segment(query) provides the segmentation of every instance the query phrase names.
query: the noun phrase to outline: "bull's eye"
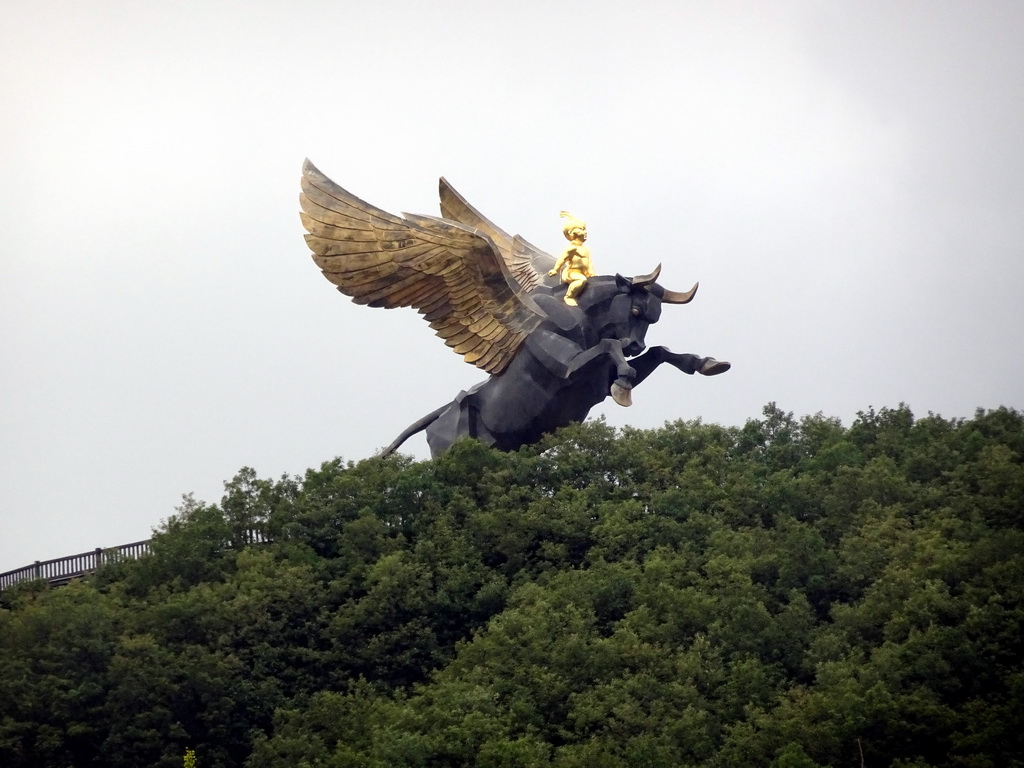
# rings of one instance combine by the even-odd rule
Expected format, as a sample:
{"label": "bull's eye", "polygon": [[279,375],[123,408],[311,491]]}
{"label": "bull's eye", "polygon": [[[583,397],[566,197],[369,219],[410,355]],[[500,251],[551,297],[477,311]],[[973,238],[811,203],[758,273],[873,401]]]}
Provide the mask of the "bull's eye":
{"label": "bull's eye", "polygon": [[642,313],[641,312],[639,307],[633,306],[631,309],[631,313],[634,317],[638,316]]}

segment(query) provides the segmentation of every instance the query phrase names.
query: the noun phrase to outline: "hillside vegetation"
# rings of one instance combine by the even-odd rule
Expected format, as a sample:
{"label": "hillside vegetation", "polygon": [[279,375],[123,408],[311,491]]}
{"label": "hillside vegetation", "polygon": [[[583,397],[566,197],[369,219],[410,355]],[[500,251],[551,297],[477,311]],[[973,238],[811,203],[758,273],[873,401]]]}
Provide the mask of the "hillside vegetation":
{"label": "hillside vegetation", "polygon": [[[599,422],[570,428],[529,449],[506,455],[466,441],[431,463],[401,458],[329,462],[299,478],[264,480],[245,468],[229,483],[219,506],[188,500],[155,534],[151,557],[110,566],[67,589],[22,585],[0,595],[0,766],[180,767],[187,748],[195,749],[197,767],[374,766],[742,767],[1001,768],[1024,765],[1024,416],[1012,410],[980,411],[971,419],[915,418],[907,407],[862,413],[850,427],[820,415],[796,419],[771,404],[740,429],[680,421],[656,430],[614,430]],[[250,530],[264,531],[272,542],[242,547]]]}

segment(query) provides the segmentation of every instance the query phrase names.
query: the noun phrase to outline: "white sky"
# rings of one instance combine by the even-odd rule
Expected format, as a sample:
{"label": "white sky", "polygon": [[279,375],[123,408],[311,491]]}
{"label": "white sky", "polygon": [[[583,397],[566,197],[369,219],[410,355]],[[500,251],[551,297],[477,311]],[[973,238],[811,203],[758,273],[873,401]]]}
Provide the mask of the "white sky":
{"label": "white sky", "polygon": [[[224,481],[247,464],[264,476],[295,474],[338,455],[355,460],[371,455],[410,423],[483,377],[442,345],[411,309],[386,312],[353,305],[320,276],[303,243],[297,198],[304,156],[353,193],[388,210],[436,214],[436,180],[444,174],[485,216],[552,252],[563,247],[558,211],[566,209],[587,221],[595,264],[601,272],[645,273],[663,261],[662,284],[680,291],[701,280],[694,304],[668,308],[647,342],[733,361],[733,371],[711,380],[662,369],[635,391],[633,408],[595,408],[614,424],[653,427],[678,418],[740,426],[771,400],[799,416],[820,411],[849,423],[860,410],[907,403],[917,415],[971,416],[977,407],[1024,407],[1020,336],[1024,318],[1024,5],[1014,0],[805,2],[468,2],[135,2],[7,2],[0,14],[0,570],[147,537],[188,491],[216,503]],[[428,455],[422,435],[404,446],[419,458]]]}

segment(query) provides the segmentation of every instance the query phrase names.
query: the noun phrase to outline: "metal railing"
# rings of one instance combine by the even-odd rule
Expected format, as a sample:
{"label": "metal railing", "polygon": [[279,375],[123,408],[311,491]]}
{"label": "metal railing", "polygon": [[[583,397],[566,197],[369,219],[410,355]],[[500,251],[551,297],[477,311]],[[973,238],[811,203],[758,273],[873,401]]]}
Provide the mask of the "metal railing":
{"label": "metal railing", "polygon": [[[99,548],[88,552],[45,561],[37,561],[30,565],[0,574],[0,591],[23,581],[45,580],[51,586],[61,586],[76,578],[81,578],[95,571],[103,564],[137,559],[149,554],[151,550],[151,539],[105,549]],[[270,540],[264,531],[252,529],[244,532],[242,536],[242,545],[265,543]],[[232,542],[227,541],[224,546],[232,547]]]}
{"label": "metal railing", "polygon": [[150,539],[106,549],[98,548],[88,552],[50,560],[36,562],[27,566],[0,574],[0,591],[22,581],[45,580],[53,587],[68,583],[72,579],[82,577],[96,570],[103,564],[141,557],[150,553]]}
{"label": "metal railing", "polygon": [[[21,582],[45,581],[52,587],[61,587],[74,579],[80,579],[104,563],[111,563],[137,559],[151,553],[152,538],[141,542],[135,542],[108,549],[97,549],[77,555],[71,555],[50,560],[38,560],[30,565],[0,573],[0,592]],[[271,540],[262,529],[250,528],[242,533],[242,546],[246,547],[252,544],[265,544]],[[234,543],[229,540],[223,543],[223,547],[234,547]]]}

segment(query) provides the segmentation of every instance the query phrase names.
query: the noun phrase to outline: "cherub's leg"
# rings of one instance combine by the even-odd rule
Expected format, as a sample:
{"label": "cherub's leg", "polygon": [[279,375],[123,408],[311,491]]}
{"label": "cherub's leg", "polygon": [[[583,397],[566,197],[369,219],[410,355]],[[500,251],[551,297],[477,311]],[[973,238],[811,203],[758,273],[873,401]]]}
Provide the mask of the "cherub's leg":
{"label": "cherub's leg", "polygon": [[572,281],[567,289],[564,302],[572,306],[578,306],[576,299],[586,282],[585,278],[583,279],[577,279]]}

